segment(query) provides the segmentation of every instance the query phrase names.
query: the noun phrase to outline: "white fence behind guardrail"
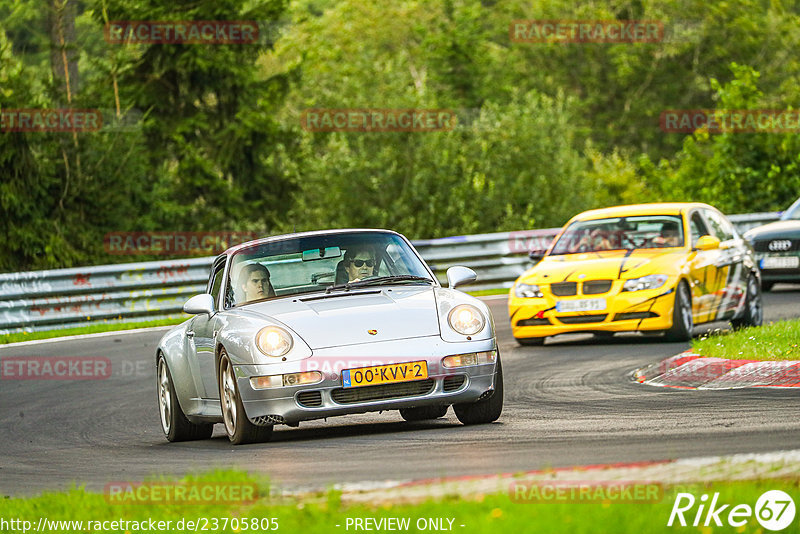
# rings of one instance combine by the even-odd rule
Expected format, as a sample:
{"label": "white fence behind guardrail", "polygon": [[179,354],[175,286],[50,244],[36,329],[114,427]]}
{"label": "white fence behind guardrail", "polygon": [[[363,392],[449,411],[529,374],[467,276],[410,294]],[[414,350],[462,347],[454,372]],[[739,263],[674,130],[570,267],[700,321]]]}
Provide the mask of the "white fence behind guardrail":
{"label": "white fence behind guardrail", "polygon": [[[182,317],[182,306],[188,298],[204,290],[213,257],[191,259],[120,264],[90,267],[0,274],[0,334],[66,328],[101,322],[129,322]],[[478,273],[478,283],[468,286],[470,290],[506,288],[532,264],[528,256],[529,251],[546,249],[559,228],[473,235],[414,241],[414,245],[444,284],[446,269],[453,265],[465,265]],[[732,221],[740,232],[777,219],[779,213],[758,213],[730,216]]]}

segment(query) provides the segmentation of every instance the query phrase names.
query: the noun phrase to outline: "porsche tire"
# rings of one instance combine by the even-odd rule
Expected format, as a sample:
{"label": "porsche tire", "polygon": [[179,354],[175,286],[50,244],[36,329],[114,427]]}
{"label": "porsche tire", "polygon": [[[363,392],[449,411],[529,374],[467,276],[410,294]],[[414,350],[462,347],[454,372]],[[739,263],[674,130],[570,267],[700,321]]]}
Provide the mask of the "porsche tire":
{"label": "porsche tire", "polygon": [[688,284],[684,281],[680,281],[676,288],[675,295],[675,301],[673,309],[672,327],[666,331],[665,338],[669,341],[679,342],[680,341],[689,341],[692,337],[693,324],[691,295]]}
{"label": "porsche tire", "polygon": [[162,353],[159,357],[157,368],[157,386],[160,418],[162,430],[168,441],[173,442],[208,439],[213,434],[213,424],[196,424],[189,421],[180,407],[172,378],[165,358]]}
{"label": "porsche tire", "polygon": [[429,420],[440,418],[446,415],[449,406],[424,406],[422,407],[416,407],[400,409],[400,414],[405,421],[411,422]]}
{"label": "porsche tire", "polygon": [[498,357],[495,373],[494,382],[495,385],[494,392],[489,396],[472,403],[458,404],[453,406],[455,414],[460,422],[465,425],[482,424],[492,423],[498,419],[502,413],[503,403],[503,377],[501,363]]}
{"label": "porsche tire", "polygon": [[762,300],[761,287],[752,273],[748,278],[745,298],[744,311],[741,317],[731,320],[731,324],[734,329],[740,329],[745,327],[760,326],[763,322],[763,305]]}
{"label": "porsche tire", "polygon": [[268,441],[272,435],[273,425],[263,426],[254,425],[247,417],[239,392],[234,370],[226,351],[223,349],[220,356],[218,378],[220,402],[226,434],[233,445],[262,442]]}

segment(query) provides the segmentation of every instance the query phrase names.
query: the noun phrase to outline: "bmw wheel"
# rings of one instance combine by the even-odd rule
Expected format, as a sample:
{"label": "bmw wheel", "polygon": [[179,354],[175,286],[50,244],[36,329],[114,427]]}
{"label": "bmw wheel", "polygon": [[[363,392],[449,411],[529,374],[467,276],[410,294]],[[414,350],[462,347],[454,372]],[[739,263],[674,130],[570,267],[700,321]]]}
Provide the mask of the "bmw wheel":
{"label": "bmw wheel", "polygon": [[676,288],[673,312],[673,322],[672,326],[666,333],[666,339],[670,341],[687,341],[692,338],[693,322],[691,296],[688,285],[685,281],[681,281]]}
{"label": "bmw wheel", "polygon": [[273,425],[263,426],[254,425],[247,417],[238,389],[234,368],[225,350],[222,349],[219,364],[219,390],[221,407],[225,429],[231,443],[235,445],[267,441],[269,440],[273,429]]}
{"label": "bmw wheel", "polygon": [[166,438],[171,442],[206,439],[210,438],[213,432],[213,424],[194,424],[187,419],[179,404],[170,372],[163,354],[159,356],[157,368],[157,383],[159,410],[161,426]]}
{"label": "bmw wheel", "polygon": [[763,319],[763,305],[762,300],[761,287],[752,273],[748,278],[743,315],[736,319],[730,320],[734,329],[737,329],[750,326],[761,326]]}

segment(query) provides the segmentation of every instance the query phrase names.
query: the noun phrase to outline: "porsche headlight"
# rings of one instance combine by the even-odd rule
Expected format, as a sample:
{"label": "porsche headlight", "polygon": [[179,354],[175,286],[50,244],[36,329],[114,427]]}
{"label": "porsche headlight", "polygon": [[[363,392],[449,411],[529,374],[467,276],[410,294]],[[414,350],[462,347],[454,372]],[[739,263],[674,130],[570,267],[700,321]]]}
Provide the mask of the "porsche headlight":
{"label": "porsche headlight", "polygon": [[531,284],[520,283],[515,286],[514,293],[516,297],[523,298],[542,298],[543,296],[539,286]]}
{"label": "porsche headlight", "polygon": [[448,316],[448,321],[451,327],[457,332],[464,335],[472,335],[481,331],[485,324],[485,319],[482,313],[474,306],[466,304],[462,304],[454,307],[450,312]]}
{"label": "porsche headlight", "polygon": [[665,284],[668,278],[668,275],[658,274],[653,275],[648,275],[635,279],[627,280],[623,286],[623,291],[636,291],[659,288]]}
{"label": "porsche headlight", "polygon": [[273,326],[269,326],[260,330],[256,336],[256,344],[260,351],[269,356],[275,357],[279,357],[289,352],[293,345],[293,341],[291,335],[283,329]]}

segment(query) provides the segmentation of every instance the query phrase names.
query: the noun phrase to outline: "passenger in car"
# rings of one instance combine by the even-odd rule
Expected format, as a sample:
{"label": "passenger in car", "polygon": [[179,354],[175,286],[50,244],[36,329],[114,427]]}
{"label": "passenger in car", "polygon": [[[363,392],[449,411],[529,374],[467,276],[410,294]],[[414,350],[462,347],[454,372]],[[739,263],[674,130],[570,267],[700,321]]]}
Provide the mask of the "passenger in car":
{"label": "passenger in car", "polygon": [[243,267],[239,275],[239,286],[244,294],[244,298],[242,302],[247,302],[277,296],[270,281],[270,271],[264,266],[254,262]]}

